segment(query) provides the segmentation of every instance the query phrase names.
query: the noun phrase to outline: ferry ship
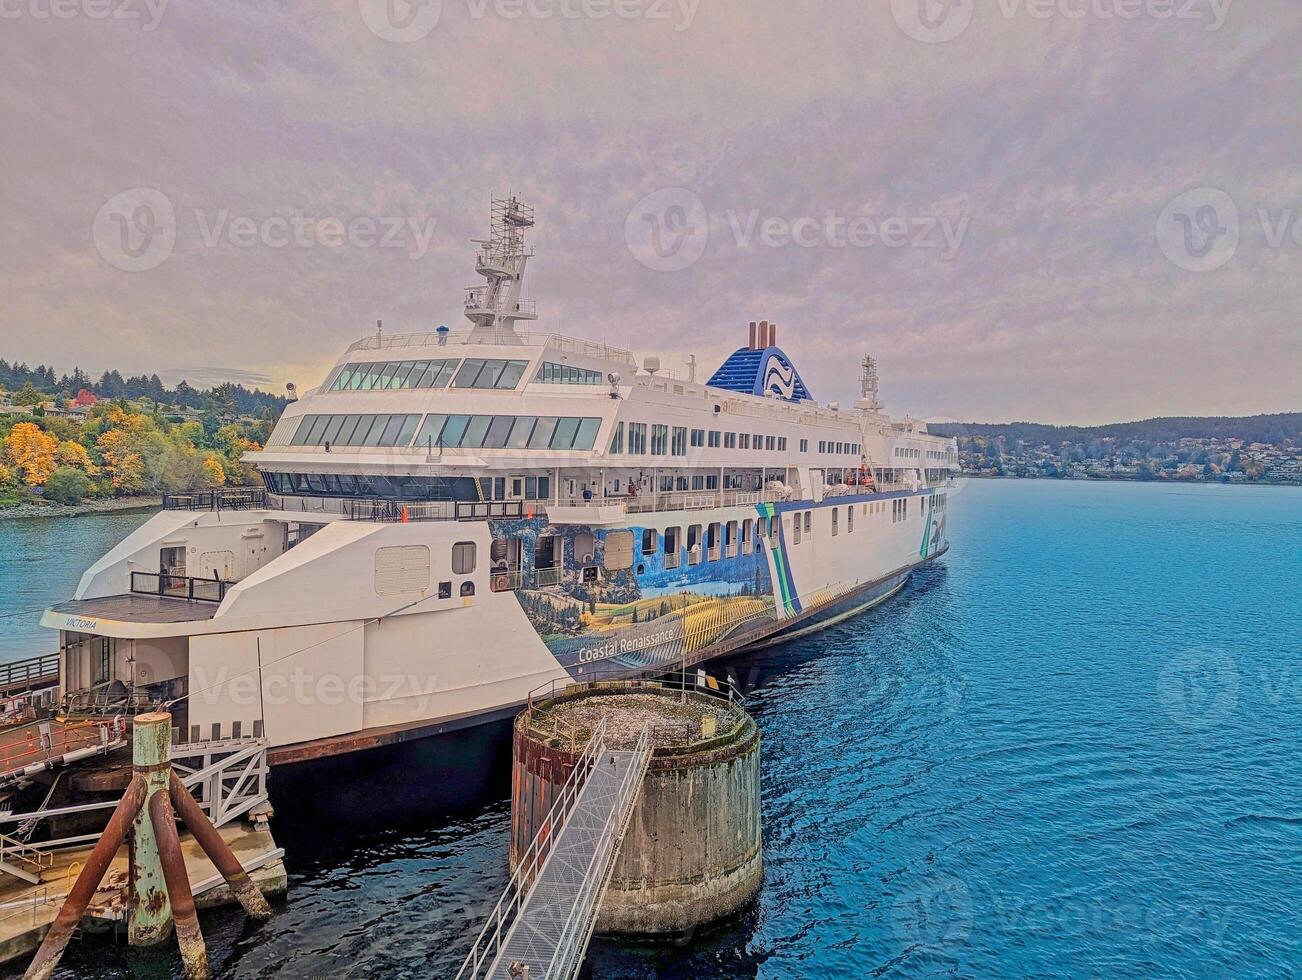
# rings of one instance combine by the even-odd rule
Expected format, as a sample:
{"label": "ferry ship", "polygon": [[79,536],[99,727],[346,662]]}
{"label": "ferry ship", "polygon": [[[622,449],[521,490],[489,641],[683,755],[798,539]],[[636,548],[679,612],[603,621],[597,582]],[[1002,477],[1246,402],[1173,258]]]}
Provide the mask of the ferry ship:
{"label": "ferry ship", "polygon": [[123,716],[160,706],[172,711],[178,741],[265,739],[271,765],[286,765],[430,736],[513,715],[538,688],[573,677],[647,676],[803,635],[859,613],[902,589],[911,571],[947,552],[948,489],[959,466],[956,443],[882,411],[873,357],[862,359],[861,399],[851,408],[817,402],[768,321],[749,322],[744,343],[705,381],[609,345],[521,329],[539,316],[522,292],[534,212],[514,197],[492,201],[491,235],[476,243],[478,283],[464,293],[468,329],[365,336],[347,348],[320,385],[289,404],[264,448],[249,454],[266,486],[170,496],[163,509],[85,571],[73,599],[47,609],[41,623],[60,632],[60,692],[67,715]]}

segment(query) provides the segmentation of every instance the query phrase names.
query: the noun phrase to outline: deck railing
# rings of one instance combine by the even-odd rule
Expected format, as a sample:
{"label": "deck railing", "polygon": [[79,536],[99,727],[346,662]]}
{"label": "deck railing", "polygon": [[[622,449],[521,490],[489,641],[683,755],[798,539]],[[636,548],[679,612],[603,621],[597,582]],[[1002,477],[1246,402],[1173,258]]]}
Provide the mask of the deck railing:
{"label": "deck railing", "polygon": [[57,652],[28,658],[0,665],[0,692],[12,690],[19,687],[28,687],[53,678],[57,680],[60,669],[60,656]]}
{"label": "deck railing", "polygon": [[161,573],[132,571],[130,577],[130,593],[182,599],[193,601],[220,602],[224,599],[229,587],[235,583],[219,579],[199,578]]}
{"label": "deck railing", "polygon": [[267,494],[264,488],[229,488],[164,495],[162,507],[166,510],[241,510],[260,509],[266,506]]}

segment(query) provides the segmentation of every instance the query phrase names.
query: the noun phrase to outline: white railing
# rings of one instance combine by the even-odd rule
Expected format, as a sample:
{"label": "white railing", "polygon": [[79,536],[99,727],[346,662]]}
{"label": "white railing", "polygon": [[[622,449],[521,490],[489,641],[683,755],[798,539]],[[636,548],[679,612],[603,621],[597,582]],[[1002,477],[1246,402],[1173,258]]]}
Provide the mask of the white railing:
{"label": "white railing", "polygon": [[[221,827],[267,800],[266,781],[267,773],[266,754],[267,742],[263,739],[233,739],[172,746],[173,767],[186,789],[198,790],[196,798],[214,826]],[[100,811],[111,811],[118,806],[120,798],[98,802],[20,813],[0,812],[0,826],[17,823],[23,833],[33,829],[41,820]],[[29,848],[50,851],[98,840],[101,835],[95,833],[28,843]],[[201,760],[196,767],[180,763],[178,759]]]}
{"label": "white railing", "polygon": [[536,875],[550,851],[552,843],[572,811],[598,756],[605,750],[605,717],[598,724],[555,801],[540,825],[529,847],[520,858],[503,894],[494,908],[457,974],[457,980],[469,980],[480,977],[496,960],[504,938],[517,917]]}
{"label": "white railing", "polygon": [[[636,368],[636,362],[631,351],[604,344],[558,334],[520,331],[503,332],[500,338],[482,333],[471,341],[472,331],[462,330],[445,333],[427,332],[388,335],[378,338],[373,336],[362,338],[349,346],[348,351],[459,345],[470,344],[548,347],[562,351],[620,363]],[[522,301],[523,306],[531,301]]]}

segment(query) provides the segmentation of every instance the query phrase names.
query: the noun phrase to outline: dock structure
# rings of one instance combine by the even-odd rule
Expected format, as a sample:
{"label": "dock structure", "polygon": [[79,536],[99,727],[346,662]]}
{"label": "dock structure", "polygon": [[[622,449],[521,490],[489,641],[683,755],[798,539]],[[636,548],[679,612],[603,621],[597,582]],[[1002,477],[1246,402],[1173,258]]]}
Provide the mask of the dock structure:
{"label": "dock structure", "polygon": [[457,976],[459,980],[519,980],[564,980],[578,974],[595,923],[597,914],[621,842],[642,787],[652,751],[649,729],[644,727],[632,749],[607,748],[604,718],[596,727],[565,786],[543,822]]}
{"label": "dock structure", "polygon": [[[157,724],[159,738],[156,753],[167,765],[148,764],[146,772],[160,776],[149,795],[135,790],[141,809],[167,810],[164,798],[171,797],[187,830],[161,842],[168,856],[141,868],[142,827],[135,826],[136,856],[127,842],[103,847],[100,832],[58,836],[58,831],[82,830],[85,821],[123,809],[123,801],[115,799],[40,809],[26,813],[0,812],[0,963],[10,963],[40,947],[74,892],[86,900],[78,921],[107,928],[126,928],[133,941],[153,942],[171,933],[171,920],[156,899],[183,895],[181,912],[247,901],[250,888],[265,894],[283,894],[287,882],[283,856],[268,827],[266,741],[258,738],[167,745],[170,728]],[[175,826],[170,810],[149,821],[149,828]],[[94,882],[82,881],[91,862],[103,865]],[[143,903],[134,891],[143,885],[153,890]],[[43,839],[32,839],[34,830],[42,825],[50,829]],[[179,934],[184,926],[178,914],[176,928]]]}

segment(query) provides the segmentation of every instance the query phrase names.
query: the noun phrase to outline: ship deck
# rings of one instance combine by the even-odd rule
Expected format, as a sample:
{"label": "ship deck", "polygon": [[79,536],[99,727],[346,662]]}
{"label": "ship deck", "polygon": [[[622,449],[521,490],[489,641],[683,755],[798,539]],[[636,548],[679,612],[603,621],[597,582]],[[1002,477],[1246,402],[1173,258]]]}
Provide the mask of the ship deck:
{"label": "ship deck", "polygon": [[50,606],[51,612],[94,620],[105,620],[136,623],[177,623],[209,620],[215,616],[219,607],[219,603],[145,594],[130,593],[118,595],[71,601]]}

